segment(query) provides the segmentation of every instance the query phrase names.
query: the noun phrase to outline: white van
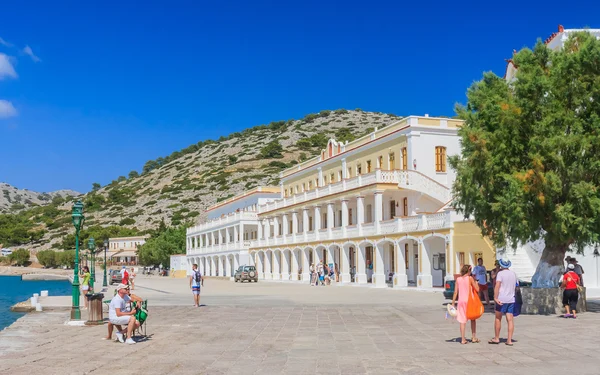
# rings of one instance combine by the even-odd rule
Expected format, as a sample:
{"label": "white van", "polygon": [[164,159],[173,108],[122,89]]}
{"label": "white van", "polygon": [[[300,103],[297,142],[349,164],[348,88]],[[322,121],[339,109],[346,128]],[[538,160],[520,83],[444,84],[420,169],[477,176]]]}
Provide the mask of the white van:
{"label": "white van", "polygon": [[1,249],[1,256],[7,256],[11,254],[12,254],[12,250],[11,249],[3,248],[5,249]]}

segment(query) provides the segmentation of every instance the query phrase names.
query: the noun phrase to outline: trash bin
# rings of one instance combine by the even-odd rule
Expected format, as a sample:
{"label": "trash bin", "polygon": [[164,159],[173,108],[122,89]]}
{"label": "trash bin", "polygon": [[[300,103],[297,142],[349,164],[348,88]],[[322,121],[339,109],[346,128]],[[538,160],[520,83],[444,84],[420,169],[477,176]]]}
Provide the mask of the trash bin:
{"label": "trash bin", "polygon": [[86,294],[85,296],[88,300],[88,320],[84,323],[87,325],[100,325],[104,324],[103,315],[103,306],[102,306],[104,295],[103,293],[97,293],[93,294]]}

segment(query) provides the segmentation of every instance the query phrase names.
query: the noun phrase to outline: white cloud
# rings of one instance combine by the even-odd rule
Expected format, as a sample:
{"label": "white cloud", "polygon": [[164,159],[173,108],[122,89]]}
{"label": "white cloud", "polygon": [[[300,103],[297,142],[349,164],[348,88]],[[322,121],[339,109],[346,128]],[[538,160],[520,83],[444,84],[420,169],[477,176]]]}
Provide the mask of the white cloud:
{"label": "white cloud", "polygon": [[4,54],[0,53],[0,80],[4,79],[6,77],[13,78],[17,78],[17,74],[8,56]]}
{"label": "white cloud", "polygon": [[39,62],[42,60],[34,54],[30,46],[26,45],[23,49],[22,52],[27,55],[31,57],[31,59],[35,62]]}
{"label": "white cloud", "polygon": [[11,102],[10,102],[6,100],[0,100],[0,119],[5,118],[13,117],[18,115],[18,113],[16,109]]}
{"label": "white cloud", "polygon": [[1,38],[0,39],[0,45],[2,45],[6,47],[13,47],[13,44],[12,44]]}

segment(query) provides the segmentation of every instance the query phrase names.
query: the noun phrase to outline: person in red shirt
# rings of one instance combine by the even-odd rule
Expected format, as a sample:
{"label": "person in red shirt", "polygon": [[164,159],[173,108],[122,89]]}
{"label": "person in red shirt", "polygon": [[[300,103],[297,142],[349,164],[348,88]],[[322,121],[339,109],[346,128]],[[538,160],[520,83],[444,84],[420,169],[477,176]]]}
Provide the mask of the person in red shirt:
{"label": "person in red shirt", "polygon": [[122,277],[122,284],[129,285],[129,276],[130,276],[126,268],[125,267]]}
{"label": "person in red shirt", "polygon": [[561,287],[564,288],[563,295],[563,304],[566,310],[565,318],[576,318],[576,311],[578,299],[578,285],[580,285],[580,278],[574,271],[575,266],[572,263],[567,266],[568,271],[564,274],[562,283]]}

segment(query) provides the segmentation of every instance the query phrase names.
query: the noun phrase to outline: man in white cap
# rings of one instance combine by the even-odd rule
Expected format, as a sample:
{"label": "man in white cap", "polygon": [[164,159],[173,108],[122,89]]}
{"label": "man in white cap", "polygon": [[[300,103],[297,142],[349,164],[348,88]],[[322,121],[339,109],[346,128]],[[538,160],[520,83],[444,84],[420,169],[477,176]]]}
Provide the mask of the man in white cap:
{"label": "man in white cap", "polygon": [[[129,286],[124,284],[119,284],[117,287],[117,294],[112,299],[109,306],[109,320],[113,325],[117,327],[117,331],[116,336],[121,343],[133,344],[137,343],[132,338],[133,330],[139,327],[139,323],[135,317],[136,309],[134,308],[127,312],[127,303],[129,303],[131,299],[128,295],[128,290]],[[125,341],[121,325],[127,325],[127,338]]]}
{"label": "man in white cap", "polygon": [[500,335],[502,316],[505,314],[508,326],[508,333],[506,345],[511,346],[513,345],[512,339],[514,331],[514,320],[515,292],[517,284],[517,276],[510,268],[511,264],[510,260],[499,259],[500,270],[496,277],[496,282],[494,290],[495,312],[495,337],[489,341],[489,344],[500,344]]}

